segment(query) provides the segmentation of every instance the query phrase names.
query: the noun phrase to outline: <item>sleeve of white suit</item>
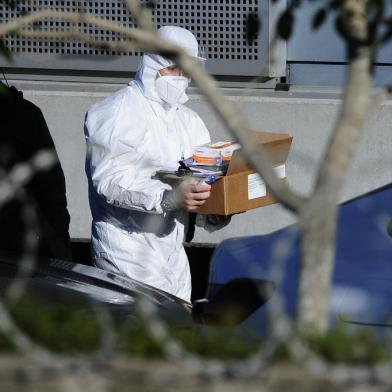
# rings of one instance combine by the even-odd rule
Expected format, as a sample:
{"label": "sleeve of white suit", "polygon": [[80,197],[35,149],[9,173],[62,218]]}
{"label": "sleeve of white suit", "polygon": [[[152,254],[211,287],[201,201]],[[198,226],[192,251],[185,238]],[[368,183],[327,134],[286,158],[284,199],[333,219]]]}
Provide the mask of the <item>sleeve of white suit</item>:
{"label": "sleeve of white suit", "polygon": [[89,112],[86,121],[87,142],[92,184],[95,190],[107,203],[124,208],[153,213],[163,213],[161,205],[162,197],[165,190],[170,190],[171,186],[151,177],[155,172],[156,168],[150,154],[146,154],[147,148],[151,151],[151,141],[146,131],[144,117],[135,109],[131,112],[127,106],[128,102],[124,97],[117,97],[115,102],[109,102],[98,110]]}

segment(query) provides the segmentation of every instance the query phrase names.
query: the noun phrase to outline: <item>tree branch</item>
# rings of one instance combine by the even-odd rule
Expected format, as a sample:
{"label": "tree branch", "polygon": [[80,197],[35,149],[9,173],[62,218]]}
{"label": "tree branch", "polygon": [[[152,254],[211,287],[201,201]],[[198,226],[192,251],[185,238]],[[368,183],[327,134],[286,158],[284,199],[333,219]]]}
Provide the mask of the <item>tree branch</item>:
{"label": "tree branch", "polygon": [[130,11],[135,20],[139,25],[142,28],[148,31],[149,31],[153,32],[155,29],[153,24],[152,19],[151,11],[146,8],[141,6],[139,0],[124,0],[125,3],[127,7]]}
{"label": "tree branch", "polygon": [[91,39],[91,35],[83,33],[78,30],[62,31],[61,32],[53,31],[48,32],[31,30],[25,29],[18,30],[18,35],[23,36],[27,38],[33,38],[64,39],[77,41],[81,41],[94,47],[104,50],[111,50],[117,52],[129,52],[142,50],[143,46],[127,41],[122,42],[104,41],[99,41],[92,38]]}
{"label": "tree branch", "polygon": [[159,41],[152,32],[134,28],[129,28],[118,23],[86,13],[80,13],[61,11],[57,11],[46,9],[44,9],[21,17],[8,22],[0,24],[0,36],[16,31],[23,26],[47,19],[56,19],[65,20],[71,23],[84,23],[95,26],[99,28],[121,34],[126,38],[143,44],[148,50],[156,48],[158,41]]}
{"label": "tree branch", "polygon": [[388,42],[392,37],[392,17],[391,17],[383,20],[383,22],[388,28],[382,36],[377,39],[376,44],[378,45],[382,45]]}
{"label": "tree branch", "polygon": [[[360,138],[362,125],[369,111],[370,105],[370,96],[372,85],[371,66],[373,50],[371,46],[361,46],[353,49],[348,47],[347,53],[355,55],[350,60],[348,68],[348,77],[344,93],[342,108],[335,129],[328,146],[316,184],[316,192],[323,192],[324,185],[334,183],[339,187],[343,180]],[[362,8],[357,5],[366,1],[346,0],[344,3],[347,29],[352,29],[351,35],[357,35],[360,40],[367,41],[367,28],[366,17],[363,15]],[[348,46],[357,44],[349,41]]]}
{"label": "tree branch", "polygon": [[[206,73],[203,68],[187,55],[181,48],[160,39],[153,32],[139,29],[131,29],[110,21],[87,14],[81,14],[69,12],[63,12],[48,10],[42,10],[34,13],[0,25],[0,36],[16,30],[24,25],[48,18],[64,19],[70,22],[90,24],[100,28],[118,33],[141,46],[146,50],[159,52],[178,61],[179,65],[186,71],[210,102],[213,108],[227,126],[236,139],[240,142],[244,155],[249,162],[264,178],[273,196],[287,208],[295,212],[299,211],[304,199],[290,190],[286,184],[277,178],[269,159],[260,147],[255,145],[250,136],[250,131],[242,119],[235,106],[226,101],[224,95],[219,91],[213,78]],[[99,46],[98,42],[91,41],[92,45]],[[69,33],[74,39],[74,32]]]}
{"label": "tree branch", "polygon": [[328,325],[328,315],[330,292],[335,250],[337,204],[341,187],[350,163],[358,146],[361,134],[362,126],[369,110],[372,81],[371,69],[373,49],[372,45],[366,46],[360,42],[369,42],[368,26],[365,12],[366,6],[366,0],[343,0],[342,22],[346,31],[351,38],[346,41],[347,54],[349,59],[348,74],[341,111],[335,128],[325,154],[316,182],[315,190],[312,196],[301,212],[301,225],[302,229],[299,289],[299,298],[297,312],[297,320],[299,328],[305,330],[309,328],[321,332],[326,332]]}
{"label": "tree branch", "polygon": [[224,96],[219,90],[214,79],[205,73],[201,67],[196,64],[190,57],[182,53],[178,58],[178,62],[185,72],[189,74],[201,91],[208,99],[212,107],[242,146],[242,151],[251,165],[260,173],[267,183],[272,194],[287,208],[298,213],[305,199],[296,194],[290,190],[285,183],[278,179],[273,170],[271,162],[262,149],[254,143],[251,137],[250,130],[246,125],[236,109],[233,105],[226,101]]}

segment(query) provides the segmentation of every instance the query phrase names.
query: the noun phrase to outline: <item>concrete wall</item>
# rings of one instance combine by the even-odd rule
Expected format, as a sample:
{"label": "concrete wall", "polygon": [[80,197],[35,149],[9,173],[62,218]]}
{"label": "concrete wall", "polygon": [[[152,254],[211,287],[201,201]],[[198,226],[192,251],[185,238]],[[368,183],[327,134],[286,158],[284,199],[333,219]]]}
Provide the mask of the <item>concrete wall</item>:
{"label": "concrete wall", "polygon": [[[330,89],[311,88],[305,89],[293,88],[288,92],[277,92],[269,90],[252,90],[245,92],[241,89],[225,89],[227,100],[233,101],[248,121],[250,127],[255,130],[266,131],[286,132],[295,136],[287,164],[288,183],[298,192],[305,194],[310,191],[319,162],[336,118],[340,102],[338,92]],[[15,85],[23,90],[26,98],[38,105],[43,111],[55,142],[66,177],[68,202],[71,219],[70,233],[72,238],[89,238],[91,218],[87,198],[87,185],[84,172],[85,143],[83,133],[83,121],[86,110],[93,104],[122,86],[118,85],[59,82],[23,82],[13,81]],[[391,159],[392,155],[392,101],[387,101],[373,112],[366,124],[363,139],[346,181],[341,199],[346,200],[390,182],[392,177]],[[196,231],[194,242],[215,243],[228,237],[266,233],[284,226],[294,221],[295,217],[278,205],[272,205],[235,216],[226,228],[212,234],[200,230]],[[211,110],[203,97],[191,90],[189,106],[196,110],[205,121],[211,132],[213,140],[228,137],[224,127]]]}

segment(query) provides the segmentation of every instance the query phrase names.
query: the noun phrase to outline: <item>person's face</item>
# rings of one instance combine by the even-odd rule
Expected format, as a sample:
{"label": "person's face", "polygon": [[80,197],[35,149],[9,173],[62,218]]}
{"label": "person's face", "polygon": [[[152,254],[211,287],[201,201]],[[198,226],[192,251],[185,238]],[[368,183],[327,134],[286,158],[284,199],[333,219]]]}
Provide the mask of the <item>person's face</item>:
{"label": "person's face", "polygon": [[174,65],[159,70],[159,73],[157,73],[156,78],[157,79],[161,76],[186,76],[183,70],[180,68]]}

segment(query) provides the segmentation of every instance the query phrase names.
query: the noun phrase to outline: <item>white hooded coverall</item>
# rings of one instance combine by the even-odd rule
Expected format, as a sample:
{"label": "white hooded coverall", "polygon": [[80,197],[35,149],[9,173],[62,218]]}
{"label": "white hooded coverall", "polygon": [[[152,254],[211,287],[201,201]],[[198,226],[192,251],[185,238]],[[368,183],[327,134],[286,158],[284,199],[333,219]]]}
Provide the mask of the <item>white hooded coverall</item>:
{"label": "white hooded coverall", "polygon": [[[209,132],[199,116],[181,103],[170,108],[159,98],[154,88],[157,71],[173,64],[168,60],[156,54],[145,54],[135,78],[129,85],[96,104],[88,111],[85,124],[85,133],[87,145],[86,171],[89,183],[89,198],[92,215],[92,260],[97,267],[123,274],[189,301],[191,292],[191,285],[189,265],[183,246],[185,212],[163,212],[161,205],[164,190],[172,190],[171,186],[153,178],[157,170],[164,167],[177,165],[180,159],[191,155],[193,147],[210,141]],[[197,57],[197,41],[189,31],[175,27],[166,27],[158,30],[162,37],[182,46],[195,57],[195,41]]]}

